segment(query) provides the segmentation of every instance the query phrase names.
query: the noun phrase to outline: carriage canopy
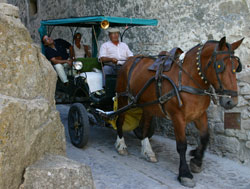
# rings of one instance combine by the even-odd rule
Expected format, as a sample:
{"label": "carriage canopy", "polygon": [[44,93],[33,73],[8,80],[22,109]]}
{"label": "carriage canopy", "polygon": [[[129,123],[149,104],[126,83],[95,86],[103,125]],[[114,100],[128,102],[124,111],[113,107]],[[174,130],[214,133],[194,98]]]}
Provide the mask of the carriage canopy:
{"label": "carriage canopy", "polygon": [[[96,41],[94,35],[94,30],[97,37],[97,39],[101,31],[101,27],[100,26],[101,22],[105,20],[109,22],[109,27],[123,27],[144,26],[157,26],[158,22],[156,19],[146,19],[138,18],[118,17],[114,17],[106,16],[100,15],[102,16],[88,16],[84,17],[68,18],[59,19],[43,20],[41,21],[41,25],[39,29],[40,37],[44,36],[45,34],[50,35],[52,31],[55,26],[59,26],[70,27],[73,35],[77,30],[78,28],[83,27],[88,28],[92,28],[92,55],[95,57],[97,54],[97,46]],[[126,31],[126,27],[125,30],[123,31]],[[43,45],[42,48],[43,50]]]}

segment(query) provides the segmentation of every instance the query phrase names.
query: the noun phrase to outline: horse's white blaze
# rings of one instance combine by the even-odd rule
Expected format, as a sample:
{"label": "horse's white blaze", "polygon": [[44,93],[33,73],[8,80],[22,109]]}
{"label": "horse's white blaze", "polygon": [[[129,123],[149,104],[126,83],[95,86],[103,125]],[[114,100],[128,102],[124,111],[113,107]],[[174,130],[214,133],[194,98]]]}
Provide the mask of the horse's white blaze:
{"label": "horse's white blaze", "polygon": [[158,161],[157,160],[155,156],[155,153],[153,151],[150,143],[148,137],[144,139],[141,141],[142,149],[141,147],[141,151],[142,155],[149,161],[154,162]]}
{"label": "horse's white blaze", "polygon": [[116,141],[115,146],[119,153],[119,151],[122,151],[127,149],[127,147],[125,143],[124,137],[123,136],[120,140],[119,136],[117,136],[117,140]]}

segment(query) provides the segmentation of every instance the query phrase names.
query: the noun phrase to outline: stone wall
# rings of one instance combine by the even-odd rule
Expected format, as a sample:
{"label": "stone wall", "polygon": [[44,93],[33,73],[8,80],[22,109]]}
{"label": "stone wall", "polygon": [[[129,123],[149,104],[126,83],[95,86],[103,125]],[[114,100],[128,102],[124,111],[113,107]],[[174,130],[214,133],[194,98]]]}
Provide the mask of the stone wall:
{"label": "stone wall", "polygon": [[[107,0],[103,1],[93,0],[57,0],[51,1],[43,0],[37,0],[37,13],[32,15],[29,9],[30,5],[30,0],[9,0],[10,3],[17,4],[21,10],[20,14],[23,21],[31,33],[33,40],[38,43],[39,41],[38,29],[40,20],[45,19],[95,15],[123,16],[128,17],[155,18],[159,20],[158,27],[147,27],[133,28],[126,33],[124,40],[130,47],[135,54],[156,54],[163,50],[168,50],[175,46],[179,46],[186,51],[196,44],[209,39],[214,39],[218,40],[225,35],[230,43],[245,37],[244,42],[237,51],[237,55],[241,58],[245,68],[249,64],[250,56],[248,52],[250,48],[250,16],[249,12],[250,4],[250,0],[202,0],[198,1],[188,0],[184,1],[180,0],[173,1],[165,0],[140,0],[136,1],[130,0]],[[245,69],[242,73],[238,74],[240,97],[239,105],[231,111],[237,112],[241,112],[241,130],[224,129],[224,110],[212,104],[208,110],[210,127],[212,135],[210,145],[210,149],[222,155],[232,158],[238,159],[242,162],[248,161],[250,152],[249,145],[250,141],[249,126],[250,119],[249,114],[249,87],[250,81],[249,76],[249,72]],[[61,37],[70,41],[72,38],[69,29],[61,28],[57,28],[52,32],[52,37]],[[158,120],[157,124],[170,135],[172,128],[166,121]],[[87,44],[91,43],[90,29],[83,29],[79,31],[82,32],[84,37],[83,41]],[[100,43],[108,39],[104,30],[100,36]],[[187,133],[193,135],[193,129],[187,129]],[[194,138],[190,137],[189,141],[194,144]]]}
{"label": "stone wall", "polygon": [[47,153],[54,154],[65,155],[65,137],[64,128],[61,122],[59,113],[56,109],[54,97],[57,77],[56,73],[51,65],[45,57],[40,53],[40,48],[33,44],[29,33],[19,18],[18,8],[12,5],[4,3],[0,3],[0,189],[14,189],[18,188],[22,181],[25,168],[35,162]]}

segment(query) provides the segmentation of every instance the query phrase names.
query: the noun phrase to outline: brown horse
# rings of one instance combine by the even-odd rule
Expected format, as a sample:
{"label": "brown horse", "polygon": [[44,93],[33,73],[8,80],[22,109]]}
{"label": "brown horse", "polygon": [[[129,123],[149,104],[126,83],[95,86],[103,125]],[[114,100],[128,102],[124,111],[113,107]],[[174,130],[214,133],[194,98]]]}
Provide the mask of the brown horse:
{"label": "brown horse", "polygon": [[[193,180],[193,176],[190,171],[199,173],[202,169],[202,160],[209,140],[209,136],[207,119],[207,115],[206,111],[210,103],[210,98],[212,94],[209,89],[212,85],[220,100],[220,105],[226,109],[230,109],[237,105],[238,101],[237,92],[237,84],[235,72],[240,72],[242,67],[239,58],[233,55],[235,50],[241,45],[243,39],[231,44],[227,43],[225,36],[219,41],[209,41],[204,44],[200,44],[194,47],[186,53],[184,59],[175,61],[174,62],[170,71],[160,73],[160,93],[164,95],[168,93],[172,90],[172,96],[164,101],[159,100],[159,95],[157,92],[155,82],[149,83],[135,103],[137,106],[148,103],[148,106],[142,106],[143,111],[140,125],[143,126],[142,154],[149,162],[156,162],[157,160],[147,137],[147,133],[153,116],[162,117],[169,117],[173,123],[176,140],[177,148],[180,158],[179,172],[178,179],[183,186],[194,187],[195,183]],[[131,96],[136,96],[149,80],[157,74],[147,69],[155,62],[154,58],[150,57],[131,57],[124,65],[119,72],[116,89],[118,96],[118,109],[126,106],[130,102],[134,100]],[[193,121],[200,133],[200,145],[189,153],[193,157],[190,162],[190,170],[186,161],[186,155],[187,145],[185,132],[186,124]],[[117,120],[117,140],[115,146],[120,155],[127,155],[127,147],[124,141],[122,127],[124,120],[124,113],[121,113]],[[166,78],[170,78],[175,85],[179,92],[179,100],[176,92],[173,93],[173,84]],[[158,103],[149,103],[153,101]],[[126,95],[118,95],[122,93]]]}

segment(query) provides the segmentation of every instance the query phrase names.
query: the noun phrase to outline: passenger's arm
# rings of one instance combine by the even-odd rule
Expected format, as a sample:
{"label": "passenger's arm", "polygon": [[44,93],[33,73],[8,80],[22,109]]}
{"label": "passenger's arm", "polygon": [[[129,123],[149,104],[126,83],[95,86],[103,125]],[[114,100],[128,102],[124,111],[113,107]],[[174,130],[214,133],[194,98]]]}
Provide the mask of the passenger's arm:
{"label": "passenger's arm", "polygon": [[85,53],[87,56],[87,57],[91,57],[91,52],[90,54],[88,45],[84,45],[84,49]]}
{"label": "passenger's arm", "polygon": [[69,49],[70,55],[70,57],[73,61],[75,58],[75,53],[72,45],[71,47],[70,45]]}
{"label": "passenger's arm", "polygon": [[118,60],[116,58],[102,57],[100,59],[103,63],[107,62],[111,62],[115,64],[117,64]]}
{"label": "passenger's arm", "polygon": [[49,60],[54,64],[61,64],[68,63],[71,67],[72,63],[72,60],[63,60],[57,57],[54,57]]}

